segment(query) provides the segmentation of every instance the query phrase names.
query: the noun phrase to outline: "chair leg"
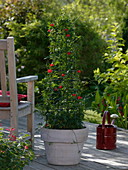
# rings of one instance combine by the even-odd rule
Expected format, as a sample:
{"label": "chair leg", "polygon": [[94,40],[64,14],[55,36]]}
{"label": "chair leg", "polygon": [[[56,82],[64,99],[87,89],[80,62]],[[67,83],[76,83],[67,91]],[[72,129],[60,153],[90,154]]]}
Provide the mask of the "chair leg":
{"label": "chair leg", "polygon": [[10,121],[10,127],[15,129],[13,130],[15,131],[13,131],[16,136],[18,136],[18,117],[16,115],[18,114],[11,116]]}
{"label": "chair leg", "polygon": [[34,146],[34,113],[30,113],[32,114],[27,115],[27,131],[31,133],[31,137],[32,147]]}
{"label": "chair leg", "polygon": [[35,98],[34,93],[34,81],[30,81],[32,82],[28,82],[27,95],[28,95],[27,99],[28,97],[28,101],[30,101],[32,105],[31,108],[31,115],[30,113],[27,117],[27,129],[29,133],[30,131],[31,135],[32,146],[34,146],[34,107],[35,105],[34,96]]}

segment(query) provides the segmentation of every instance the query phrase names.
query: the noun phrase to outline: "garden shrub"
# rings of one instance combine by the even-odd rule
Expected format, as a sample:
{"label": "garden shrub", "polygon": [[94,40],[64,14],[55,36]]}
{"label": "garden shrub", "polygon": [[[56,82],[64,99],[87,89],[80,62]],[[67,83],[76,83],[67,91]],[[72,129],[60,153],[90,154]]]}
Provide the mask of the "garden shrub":
{"label": "garden shrub", "polygon": [[95,102],[93,102],[93,107],[96,107],[98,112],[102,112],[102,113],[106,110],[108,110],[112,115],[112,113],[117,114],[120,116],[117,120],[117,125],[124,128],[128,128],[128,85],[127,87],[128,81],[128,51],[124,54],[121,47],[121,46],[125,45],[120,43],[120,40],[123,40],[117,38],[117,33],[116,35],[118,25],[115,24],[113,27],[113,33],[112,31],[109,41],[108,39],[109,44],[108,51],[105,55],[105,62],[110,64],[110,66],[105,72],[101,73],[99,69],[95,70],[95,77],[99,84],[100,84],[104,85],[104,89],[103,94],[101,93],[99,88],[96,93]]}
{"label": "garden shrub", "polygon": [[34,152],[32,150],[30,141],[26,140],[28,137],[27,133],[26,135],[20,134],[21,135],[20,137],[16,137],[14,133],[13,134],[14,128],[5,129],[1,127],[0,128],[0,169],[3,170],[22,170],[25,165],[29,164],[29,162],[33,160],[35,156],[34,157]]}
{"label": "garden shrub", "polygon": [[122,33],[123,35],[122,36],[124,40],[124,45],[123,50],[124,54],[128,49],[128,9],[125,14],[124,20],[124,24],[122,29]]}
{"label": "garden shrub", "polygon": [[77,35],[81,36],[81,38],[78,45],[79,46],[78,50],[79,48],[80,55],[79,64],[81,67],[82,71],[81,78],[87,80],[87,78],[93,79],[93,70],[97,68],[98,67],[100,67],[102,71],[104,69],[104,65],[102,62],[103,53],[104,53],[106,45],[107,45],[106,43],[96,31],[92,28],[91,24],[87,23],[89,22],[87,20],[84,24],[83,22],[79,20],[75,20],[76,32]]}

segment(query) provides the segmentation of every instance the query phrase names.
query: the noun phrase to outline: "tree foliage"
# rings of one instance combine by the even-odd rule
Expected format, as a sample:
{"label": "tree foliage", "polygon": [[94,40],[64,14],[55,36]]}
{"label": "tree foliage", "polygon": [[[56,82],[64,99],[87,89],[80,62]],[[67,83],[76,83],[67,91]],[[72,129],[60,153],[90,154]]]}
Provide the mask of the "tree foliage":
{"label": "tree foliage", "polygon": [[18,0],[15,1],[9,0],[1,6],[1,16],[0,20],[1,26],[1,38],[4,38],[8,36],[14,36],[15,40],[16,51],[17,57],[17,74],[18,76],[32,74],[37,74],[43,76],[45,60],[44,59],[48,54],[48,44],[47,31],[46,33],[47,27],[47,22],[54,18],[58,15],[59,7],[60,7],[59,2],[58,4],[56,0],[51,0],[49,5],[48,0],[43,1],[39,0],[32,0],[34,1],[28,0],[24,1]]}
{"label": "tree foliage", "polygon": [[[1,39],[8,36],[14,36],[15,40],[17,56],[17,75],[19,76],[23,75],[36,73],[42,77],[43,76],[43,72],[45,68],[45,64],[46,60],[43,60],[49,55],[48,48],[49,42],[46,30],[47,30],[47,23],[50,21],[55,19],[60,14],[62,6],[66,6],[66,2],[65,4],[62,0],[62,4],[56,0],[56,1],[53,0],[48,3],[48,0],[43,1],[39,0],[39,1],[35,0],[31,1],[30,0],[22,1],[12,1],[10,0],[2,6],[1,10],[2,16],[0,20],[2,26],[1,29],[2,34],[1,35]],[[104,50],[105,43],[92,27],[92,23],[89,23],[87,18],[85,24],[79,17],[75,22],[76,28],[77,26],[76,34],[83,36],[79,45],[79,50],[81,54],[80,60],[81,60],[79,64],[82,65],[83,72],[82,77],[88,77],[92,78],[93,74],[93,68],[100,67],[102,58],[102,54]],[[72,19],[71,12],[64,10]],[[77,18],[79,16],[76,15],[79,11],[74,12]],[[72,2],[70,2],[70,3],[72,7]],[[74,9],[68,9],[71,11]],[[32,69],[30,69],[33,68],[33,72]]]}

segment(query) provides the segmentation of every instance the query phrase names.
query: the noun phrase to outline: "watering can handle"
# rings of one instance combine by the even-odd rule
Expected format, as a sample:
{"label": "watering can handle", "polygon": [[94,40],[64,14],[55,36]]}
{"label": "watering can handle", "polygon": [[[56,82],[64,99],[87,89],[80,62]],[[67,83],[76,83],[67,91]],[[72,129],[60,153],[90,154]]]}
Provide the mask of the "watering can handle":
{"label": "watering can handle", "polygon": [[110,113],[108,111],[104,111],[102,123],[102,128],[106,126],[105,125],[106,117],[107,117],[108,124],[111,124],[110,117]]}

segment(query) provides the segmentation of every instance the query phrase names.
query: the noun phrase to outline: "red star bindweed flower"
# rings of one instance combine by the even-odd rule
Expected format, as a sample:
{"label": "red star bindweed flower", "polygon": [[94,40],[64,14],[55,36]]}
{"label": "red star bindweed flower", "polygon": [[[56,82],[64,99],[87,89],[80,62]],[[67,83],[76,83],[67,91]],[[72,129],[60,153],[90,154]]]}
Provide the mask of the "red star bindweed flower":
{"label": "red star bindweed flower", "polygon": [[70,29],[64,29],[64,31],[68,31]]}
{"label": "red star bindweed flower", "polygon": [[53,27],[54,25],[55,24],[51,24],[49,25]]}
{"label": "red star bindweed flower", "polygon": [[66,34],[66,37],[70,37],[70,34]]}
{"label": "red star bindweed flower", "polygon": [[72,94],[72,96],[76,96],[76,94]]}
{"label": "red star bindweed flower", "polygon": [[64,74],[60,75],[63,77],[66,75]]}
{"label": "red star bindweed flower", "polygon": [[56,88],[54,88],[54,91],[58,91],[58,89]]}
{"label": "red star bindweed flower", "polygon": [[51,67],[56,65],[54,65],[54,64],[50,64]]}
{"label": "red star bindweed flower", "polygon": [[82,99],[82,97],[80,96],[78,96],[77,99]]}
{"label": "red star bindweed flower", "polygon": [[12,141],[16,141],[16,136],[14,135],[10,135],[10,136],[9,140]]}
{"label": "red star bindweed flower", "polygon": [[51,32],[50,28],[48,31],[49,32]]}
{"label": "red star bindweed flower", "polygon": [[62,86],[57,87],[60,88],[60,89],[64,87]]}
{"label": "red star bindweed flower", "polygon": [[71,55],[71,52],[67,52],[67,55]]}
{"label": "red star bindweed flower", "polygon": [[30,148],[29,147],[25,145],[24,147],[26,150]]}
{"label": "red star bindweed flower", "polygon": [[78,73],[81,73],[81,70],[77,70]]}
{"label": "red star bindweed flower", "polygon": [[47,70],[48,73],[52,73],[54,71],[50,69]]}
{"label": "red star bindweed flower", "polygon": [[8,128],[10,129],[6,129],[6,130],[11,132],[15,130],[15,128]]}

